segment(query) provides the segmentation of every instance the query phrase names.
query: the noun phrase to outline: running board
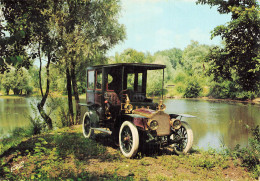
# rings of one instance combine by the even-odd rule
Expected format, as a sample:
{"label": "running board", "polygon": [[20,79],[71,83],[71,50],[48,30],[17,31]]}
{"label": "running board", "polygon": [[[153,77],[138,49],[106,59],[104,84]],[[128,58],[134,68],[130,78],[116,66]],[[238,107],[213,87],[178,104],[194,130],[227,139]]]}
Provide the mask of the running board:
{"label": "running board", "polygon": [[110,135],[112,134],[112,131],[107,130],[102,128],[91,128],[91,129],[102,132],[106,133]]}

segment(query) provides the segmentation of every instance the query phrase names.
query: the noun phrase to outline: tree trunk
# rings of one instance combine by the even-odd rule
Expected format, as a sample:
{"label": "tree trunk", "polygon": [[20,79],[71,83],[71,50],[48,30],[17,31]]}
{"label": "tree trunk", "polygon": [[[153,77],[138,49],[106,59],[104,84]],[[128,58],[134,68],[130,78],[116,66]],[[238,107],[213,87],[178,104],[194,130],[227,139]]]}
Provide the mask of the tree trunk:
{"label": "tree trunk", "polygon": [[76,124],[79,124],[80,122],[80,117],[81,113],[80,111],[80,107],[79,102],[80,104],[79,97],[77,83],[76,79],[75,70],[75,61],[74,63],[72,59],[71,75],[73,90],[76,103]]}
{"label": "tree trunk", "polygon": [[10,89],[8,88],[6,88],[6,94],[9,95],[9,93]]}
{"label": "tree trunk", "polygon": [[71,81],[71,77],[70,72],[68,66],[66,70],[67,84],[68,100],[69,111],[70,125],[73,125],[74,123],[74,118],[73,109],[72,96]]}
{"label": "tree trunk", "polygon": [[41,79],[41,75],[42,65],[41,54],[40,45],[40,41],[39,44],[38,51],[40,63],[39,74],[39,84],[42,97],[43,97],[43,93]]}
{"label": "tree trunk", "polygon": [[[50,130],[53,128],[52,122],[51,118],[47,115],[43,107],[44,107],[45,104],[48,96],[49,94],[49,88],[50,84],[49,77],[49,70],[50,60],[50,56],[48,53],[48,61],[46,66],[47,82],[46,91],[45,93],[42,97],[42,98],[41,102],[37,104],[37,107],[42,118],[43,118],[47,125]],[[41,83],[41,79],[39,80],[40,86],[42,89]],[[41,71],[40,69],[39,75],[41,75]],[[42,90],[41,91],[42,93]]]}

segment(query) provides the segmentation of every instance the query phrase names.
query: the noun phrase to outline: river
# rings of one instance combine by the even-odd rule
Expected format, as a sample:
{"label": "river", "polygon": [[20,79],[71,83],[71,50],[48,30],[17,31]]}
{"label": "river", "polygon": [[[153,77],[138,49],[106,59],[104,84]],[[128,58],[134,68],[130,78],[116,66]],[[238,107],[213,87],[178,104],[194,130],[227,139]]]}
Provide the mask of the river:
{"label": "river", "polygon": [[[189,114],[197,117],[194,118],[182,118],[190,124],[194,133],[194,146],[200,148],[207,150],[209,147],[218,149],[222,146],[233,147],[239,144],[245,147],[248,143],[248,138],[250,135],[250,128],[260,124],[260,105],[256,105],[232,102],[199,100],[181,99],[168,99],[164,101],[166,108],[165,112],[170,113]],[[7,99],[0,99],[0,138],[6,135],[16,127],[25,127],[30,124],[28,116],[34,114],[30,107],[31,98]],[[80,101],[84,103],[84,100]]]}

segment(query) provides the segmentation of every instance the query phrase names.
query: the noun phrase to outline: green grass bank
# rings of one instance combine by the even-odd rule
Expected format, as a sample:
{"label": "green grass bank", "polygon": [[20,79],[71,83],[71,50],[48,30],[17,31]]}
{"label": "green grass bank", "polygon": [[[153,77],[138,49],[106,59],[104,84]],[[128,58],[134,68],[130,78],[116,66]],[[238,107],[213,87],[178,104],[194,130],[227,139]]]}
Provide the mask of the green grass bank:
{"label": "green grass bank", "polygon": [[253,171],[249,172],[249,168],[244,166],[244,162],[233,153],[219,153],[214,150],[203,151],[199,150],[193,150],[189,155],[174,155],[167,149],[152,149],[142,150],[135,159],[126,159],[120,152],[119,148],[114,145],[111,137],[101,133],[97,134],[94,140],[84,138],[81,132],[81,125],[59,129],[52,132],[42,134],[35,136],[31,136],[22,130],[14,132],[13,136],[2,140],[0,144],[0,179],[15,180],[111,180],[253,180],[258,177]]}

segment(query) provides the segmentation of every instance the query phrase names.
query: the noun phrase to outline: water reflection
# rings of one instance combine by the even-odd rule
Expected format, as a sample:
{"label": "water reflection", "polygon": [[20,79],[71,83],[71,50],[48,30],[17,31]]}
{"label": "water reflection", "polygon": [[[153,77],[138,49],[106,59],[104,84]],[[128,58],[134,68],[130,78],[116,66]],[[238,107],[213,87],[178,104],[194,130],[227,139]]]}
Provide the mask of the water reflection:
{"label": "water reflection", "polygon": [[260,120],[260,106],[256,105],[236,103],[217,102],[190,100],[164,100],[167,107],[166,112],[183,113],[191,114],[197,117],[192,119],[191,118],[185,119],[191,126],[194,132],[194,141],[195,145],[201,148],[208,148],[209,146],[217,149],[224,145],[232,148],[239,144],[242,146],[246,146],[248,144],[247,140],[250,133],[249,129],[259,124]]}
{"label": "water reflection", "polygon": [[29,108],[29,99],[26,99],[22,98],[20,99],[0,99],[0,138],[1,136],[1,135],[5,135],[17,127],[24,127],[28,125],[29,125],[29,121],[28,117],[31,113],[30,109]]}
{"label": "water reflection", "polygon": [[[185,120],[191,125],[194,133],[194,145],[200,148],[207,149],[209,146],[217,149],[224,145],[232,148],[238,144],[245,147],[248,143],[248,138],[250,134],[250,130],[248,127],[253,127],[260,124],[260,105],[256,105],[228,102],[195,100],[188,100],[182,99],[178,100],[174,99],[164,100],[167,107],[166,112],[169,113],[190,114],[196,116],[196,118],[182,118]],[[22,98],[20,99],[0,99],[0,137],[17,127],[23,127],[29,125],[29,121],[28,116],[33,114],[30,108],[30,102],[33,102],[31,98]],[[83,98],[80,102],[86,102]]]}

